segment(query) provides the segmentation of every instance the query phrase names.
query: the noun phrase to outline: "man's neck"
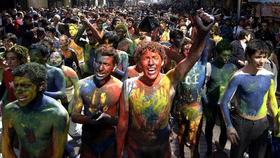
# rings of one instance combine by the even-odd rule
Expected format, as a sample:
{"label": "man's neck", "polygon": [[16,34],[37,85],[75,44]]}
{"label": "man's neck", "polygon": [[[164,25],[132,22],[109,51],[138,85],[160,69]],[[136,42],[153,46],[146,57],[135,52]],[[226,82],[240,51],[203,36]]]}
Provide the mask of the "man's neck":
{"label": "man's neck", "polygon": [[144,75],[139,78],[140,81],[147,86],[152,87],[150,86],[154,86],[158,84],[161,78],[161,77],[160,73],[155,79],[151,79],[145,76]]}
{"label": "man's neck", "polygon": [[111,76],[109,76],[105,78],[100,80],[95,77],[97,76],[93,76],[93,82],[95,83],[96,87],[100,88],[101,87],[107,83],[111,78]]}
{"label": "man's neck", "polygon": [[43,96],[44,96],[42,92],[39,92],[36,97],[37,98],[35,98],[27,105],[22,108],[24,109],[36,109],[42,106],[43,104]]}

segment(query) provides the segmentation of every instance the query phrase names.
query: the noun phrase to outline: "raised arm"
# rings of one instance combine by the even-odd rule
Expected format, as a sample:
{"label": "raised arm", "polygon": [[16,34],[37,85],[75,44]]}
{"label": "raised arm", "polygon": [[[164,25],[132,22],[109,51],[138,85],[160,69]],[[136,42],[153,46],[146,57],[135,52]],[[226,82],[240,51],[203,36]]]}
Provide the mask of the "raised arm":
{"label": "raised arm", "polygon": [[[194,17],[195,25],[194,29],[196,29],[196,33],[193,41],[194,41],[190,50],[191,54],[187,57],[184,58],[181,62],[177,64],[174,70],[174,82],[175,85],[181,81],[186,75],[196,62],[198,60],[202,53],[205,46],[206,41],[206,37],[210,29],[213,24],[213,20],[210,15],[206,13],[201,9],[199,11],[198,9],[198,14]],[[207,21],[207,23],[212,22],[206,26],[202,23],[206,23]]]}
{"label": "raised arm", "polygon": [[98,31],[94,25],[90,23],[88,19],[85,18],[83,21],[84,25],[85,25],[92,31],[93,35],[97,40],[98,42],[102,42],[102,39],[104,35],[104,31],[102,30],[103,31]]}

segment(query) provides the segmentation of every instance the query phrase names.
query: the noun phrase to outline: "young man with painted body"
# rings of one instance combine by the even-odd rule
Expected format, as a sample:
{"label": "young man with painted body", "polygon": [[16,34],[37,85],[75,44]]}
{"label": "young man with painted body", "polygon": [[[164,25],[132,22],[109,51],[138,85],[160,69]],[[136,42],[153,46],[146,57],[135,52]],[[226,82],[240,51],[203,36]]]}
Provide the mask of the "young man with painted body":
{"label": "young man with painted body", "polygon": [[[249,156],[256,158],[264,158],[267,144],[267,132],[269,125],[267,118],[269,112],[274,120],[276,130],[275,134],[279,136],[279,111],[275,95],[274,86],[273,74],[263,68],[266,61],[269,49],[265,42],[258,40],[253,40],[248,43],[245,54],[248,61],[248,64],[234,74],[229,83],[220,104],[221,109],[223,114],[227,129],[227,135],[232,144],[231,147],[231,158],[238,158],[242,157],[244,152],[249,148]],[[228,105],[233,95],[237,95],[237,104],[234,111],[230,114],[228,107]]]}
{"label": "young man with painted body", "polygon": [[[122,82],[117,79],[111,75],[116,66],[118,58],[117,54],[113,48],[109,48],[101,47],[97,51],[95,71],[95,75],[86,78],[80,81],[80,87],[78,93],[74,98],[74,109],[71,117],[74,122],[83,124],[82,133],[81,158],[93,158],[97,157],[108,158],[116,157],[116,142],[115,133],[117,121],[117,114],[118,104],[122,86]],[[81,113],[83,108],[83,116]]]}
{"label": "young man with painted body", "polygon": [[207,83],[206,85],[207,89],[206,93],[207,97],[207,103],[204,110],[206,118],[205,136],[207,145],[207,150],[206,155],[209,156],[212,154],[212,146],[213,130],[217,116],[220,121],[220,126],[221,132],[219,138],[219,144],[222,149],[224,148],[227,140],[225,124],[224,123],[221,112],[219,107],[220,101],[224,93],[227,84],[233,74],[238,68],[232,63],[228,61],[230,57],[232,48],[229,42],[222,40],[217,45],[215,48],[217,55],[216,59],[210,63],[210,67],[207,67],[207,71],[210,73],[207,73]]}
{"label": "young man with painted body", "polygon": [[43,158],[61,158],[64,150],[64,146],[66,142],[69,120],[68,114],[61,104],[52,98],[44,95],[44,91],[46,88],[46,77],[47,71],[45,67],[36,63],[27,63],[27,64],[20,66],[13,71],[14,79],[16,101],[10,103],[4,107],[3,118],[3,139],[2,143],[3,149],[3,156],[6,158],[16,158],[13,145],[14,139],[18,139],[20,146],[20,152],[19,157],[22,158],[30,157]]}
{"label": "young man with painted body", "polygon": [[[200,58],[184,77],[182,81],[177,85],[176,90],[176,94],[174,98],[174,102],[173,103],[175,116],[178,121],[178,141],[179,145],[180,157],[184,158],[184,147],[186,143],[191,149],[191,157],[194,158],[199,157],[198,147],[199,141],[202,125],[202,114],[203,116],[202,100],[203,90],[206,77],[206,66],[208,55],[208,51],[206,46]],[[188,58],[189,54],[185,54],[186,58]]]}
{"label": "young man with painted body", "polygon": [[173,98],[175,94],[175,88],[179,82],[180,82],[195,63],[200,56],[205,44],[205,38],[211,26],[211,24],[204,26],[201,21],[211,21],[209,15],[202,10],[199,10],[199,16],[196,16],[196,20],[198,33],[194,41],[194,44],[191,50],[192,54],[187,58],[183,60],[173,69],[166,74],[161,74],[160,71],[166,58],[164,49],[159,43],[151,42],[142,45],[136,50],[137,54],[137,60],[143,71],[143,75],[138,77],[129,79],[124,82],[120,103],[120,111],[117,129],[117,158],[122,158],[124,146],[129,158],[156,157],[169,158],[171,155],[169,141],[169,115]]}
{"label": "young man with painted body", "polygon": [[47,87],[45,92],[43,93],[55,99],[62,99],[62,100],[66,97],[65,92],[66,84],[64,75],[61,69],[51,66],[47,64],[47,60],[48,58],[49,52],[48,48],[42,45],[32,45],[30,51],[29,49],[30,60],[31,62],[35,62],[44,65],[47,69]]}

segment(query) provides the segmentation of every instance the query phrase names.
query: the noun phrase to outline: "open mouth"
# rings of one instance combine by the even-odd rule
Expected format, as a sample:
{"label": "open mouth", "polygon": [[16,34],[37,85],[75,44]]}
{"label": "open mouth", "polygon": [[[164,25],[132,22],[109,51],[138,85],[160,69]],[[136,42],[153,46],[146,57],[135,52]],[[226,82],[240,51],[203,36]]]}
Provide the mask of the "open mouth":
{"label": "open mouth", "polygon": [[27,97],[22,95],[21,97],[21,95],[17,97],[18,101],[23,102],[27,100]]}
{"label": "open mouth", "polygon": [[157,74],[156,73],[156,68],[149,68],[148,70],[148,74],[151,75]]}
{"label": "open mouth", "polygon": [[98,72],[95,74],[97,78],[103,78],[107,75],[106,74],[100,73]]}

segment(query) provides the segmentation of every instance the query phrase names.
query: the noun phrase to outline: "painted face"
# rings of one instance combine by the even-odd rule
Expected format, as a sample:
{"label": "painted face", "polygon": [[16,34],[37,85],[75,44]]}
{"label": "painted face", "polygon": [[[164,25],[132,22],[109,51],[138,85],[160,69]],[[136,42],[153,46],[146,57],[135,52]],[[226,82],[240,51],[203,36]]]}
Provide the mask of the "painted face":
{"label": "painted face", "polygon": [[146,50],[142,56],[140,60],[140,65],[142,68],[143,74],[144,72],[144,77],[148,78],[150,80],[154,80],[159,76],[161,68],[163,65],[163,61],[159,53],[153,52],[149,51],[151,50]]}
{"label": "painted face", "polygon": [[117,29],[116,32],[119,39],[123,39],[125,36],[125,31],[122,29]]}
{"label": "painted face", "polygon": [[227,63],[231,55],[231,51],[229,50],[223,50],[225,51],[221,51],[223,52],[218,56],[220,60],[224,63]]}
{"label": "painted face", "polygon": [[31,62],[35,62],[41,64],[45,64],[46,62],[46,60],[39,51],[35,49],[31,49],[29,52],[30,56],[30,60]]}
{"label": "painted face", "polygon": [[265,54],[258,52],[257,52],[251,56],[248,61],[249,63],[250,64],[256,68],[258,70],[262,69],[267,60],[267,56]]}
{"label": "painted face", "polygon": [[73,37],[77,34],[78,30],[78,26],[75,24],[69,24],[69,32],[72,37]]}
{"label": "painted face", "polygon": [[50,53],[52,54],[50,55],[48,63],[49,65],[57,67],[60,66],[63,61],[63,60],[59,52],[52,52],[54,53]]}
{"label": "painted face", "polygon": [[26,106],[32,101],[36,98],[38,90],[37,91],[37,87],[29,78],[16,76],[14,78],[15,96],[17,98],[19,105],[19,106],[24,107]]}
{"label": "painted face", "polygon": [[98,80],[102,80],[110,76],[113,71],[115,67],[114,60],[112,56],[105,56],[97,55],[96,61],[95,64],[95,75]]}
{"label": "painted face", "polygon": [[6,55],[6,61],[8,65],[8,68],[9,66],[12,70],[13,69],[19,65],[20,65],[20,61],[17,57],[16,53],[12,52],[8,52]]}

